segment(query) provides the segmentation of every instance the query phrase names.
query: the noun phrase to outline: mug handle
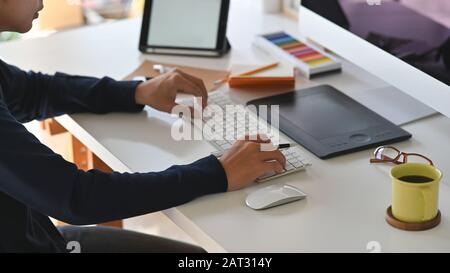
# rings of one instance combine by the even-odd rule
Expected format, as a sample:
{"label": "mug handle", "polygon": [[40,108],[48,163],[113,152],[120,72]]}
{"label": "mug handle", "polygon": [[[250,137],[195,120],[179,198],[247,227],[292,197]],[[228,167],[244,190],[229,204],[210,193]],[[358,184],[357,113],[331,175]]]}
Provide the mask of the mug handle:
{"label": "mug handle", "polygon": [[423,221],[431,219],[436,215],[434,215],[436,212],[434,210],[432,205],[431,205],[433,202],[433,193],[431,189],[431,187],[427,187],[422,190],[422,194],[424,199],[424,215],[422,219]]}

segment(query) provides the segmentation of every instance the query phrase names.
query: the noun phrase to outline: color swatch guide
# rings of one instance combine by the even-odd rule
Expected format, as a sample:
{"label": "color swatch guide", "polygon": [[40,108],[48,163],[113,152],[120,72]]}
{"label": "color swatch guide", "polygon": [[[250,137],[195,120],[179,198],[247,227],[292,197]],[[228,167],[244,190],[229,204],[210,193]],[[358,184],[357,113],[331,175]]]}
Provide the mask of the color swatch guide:
{"label": "color swatch guide", "polygon": [[277,57],[289,60],[295,67],[299,68],[303,75],[309,78],[320,74],[337,71],[341,71],[341,63],[334,57],[329,54],[320,51],[320,50],[299,41],[290,35],[283,32],[276,33],[258,36],[255,40],[254,45],[270,54],[275,54]]}

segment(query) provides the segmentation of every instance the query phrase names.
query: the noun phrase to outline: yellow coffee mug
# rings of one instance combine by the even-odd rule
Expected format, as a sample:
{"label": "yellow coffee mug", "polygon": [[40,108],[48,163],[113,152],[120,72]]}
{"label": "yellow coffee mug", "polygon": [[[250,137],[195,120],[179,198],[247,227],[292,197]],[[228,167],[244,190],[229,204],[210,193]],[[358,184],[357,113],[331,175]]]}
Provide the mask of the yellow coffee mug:
{"label": "yellow coffee mug", "polygon": [[[432,165],[419,163],[407,163],[396,166],[391,170],[392,186],[392,212],[394,217],[400,221],[412,223],[419,223],[434,219],[437,215],[438,211],[439,185],[442,178],[442,173]],[[428,178],[428,180],[420,179],[422,178]]]}

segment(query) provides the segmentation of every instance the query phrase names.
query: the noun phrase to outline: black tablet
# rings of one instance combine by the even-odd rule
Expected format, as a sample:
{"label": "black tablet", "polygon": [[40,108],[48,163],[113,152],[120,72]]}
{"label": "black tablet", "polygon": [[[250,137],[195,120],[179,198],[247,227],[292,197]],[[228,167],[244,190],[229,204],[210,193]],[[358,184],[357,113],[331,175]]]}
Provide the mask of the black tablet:
{"label": "black tablet", "polygon": [[[280,130],[284,133],[320,158],[324,159],[364,149],[404,140],[410,138],[411,134],[332,87],[327,85],[322,85],[289,93],[251,101],[247,104],[256,106],[265,105],[270,106],[279,105],[279,122]],[[270,123],[271,117],[266,120]]]}
{"label": "black tablet", "polygon": [[220,56],[228,51],[229,45],[226,36],[230,0],[146,0],[142,24],[139,49],[144,53],[186,55],[216,56]]}

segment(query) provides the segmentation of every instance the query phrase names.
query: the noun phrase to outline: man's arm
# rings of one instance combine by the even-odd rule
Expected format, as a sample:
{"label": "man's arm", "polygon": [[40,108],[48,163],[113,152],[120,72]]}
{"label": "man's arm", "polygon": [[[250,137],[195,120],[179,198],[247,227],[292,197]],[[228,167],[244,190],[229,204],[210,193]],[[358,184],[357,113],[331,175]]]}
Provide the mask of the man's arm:
{"label": "man's arm", "polygon": [[[205,158],[186,166],[174,166],[163,172],[142,174],[109,174],[98,171],[83,172],[44,146],[16,120],[23,121],[52,116],[67,112],[71,113],[85,111],[104,113],[111,111],[139,111],[142,107],[135,104],[149,105],[161,111],[169,111],[175,104],[176,92],[180,90],[207,99],[207,93],[202,81],[180,71],[174,71],[141,84],[136,88],[137,83],[121,83],[106,79],[101,80],[90,78],[59,75],[54,77],[33,73],[26,73],[12,66],[6,66],[0,60],[0,190],[21,202],[44,214],[72,224],[91,224],[126,218],[160,210],[183,204],[201,195],[240,189],[250,184],[258,177],[269,172],[282,172],[285,159],[279,150],[267,152],[260,149],[261,138],[256,141],[238,141],[218,160],[212,156]],[[252,162],[247,166],[242,168],[242,162]]]}
{"label": "man's arm", "polygon": [[74,76],[58,73],[53,76],[32,72],[26,72],[0,61],[0,79],[3,89],[4,100],[9,109],[16,119],[22,122],[30,121],[36,119],[43,119],[56,116],[67,113],[92,112],[92,113],[125,112],[136,112],[141,111],[143,107],[136,104],[135,99],[135,93],[138,82],[124,82],[116,81],[107,77],[100,79],[88,77]]}
{"label": "man's arm", "polygon": [[104,222],[136,216],[169,208],[185,203],[201,195],[227,191],[227,178],[221,163],[214,157],[207,157],[187,166],[174,166],[163,172],[142,174],[133,174],[105,173],[95,170],[87,172],[82,171],[43,145],[19,123],[10,114],[5,104],[0,101],[0,191],[5,193],[41,213],[71,224],[83,225]]}

